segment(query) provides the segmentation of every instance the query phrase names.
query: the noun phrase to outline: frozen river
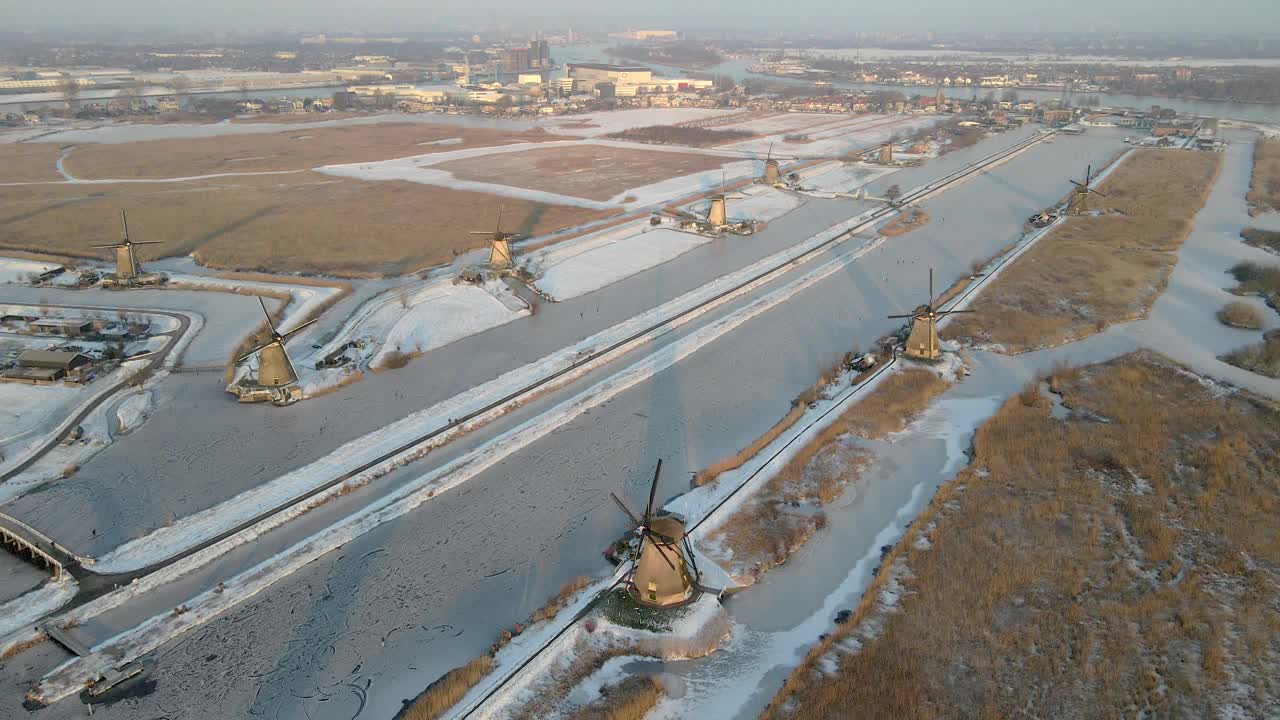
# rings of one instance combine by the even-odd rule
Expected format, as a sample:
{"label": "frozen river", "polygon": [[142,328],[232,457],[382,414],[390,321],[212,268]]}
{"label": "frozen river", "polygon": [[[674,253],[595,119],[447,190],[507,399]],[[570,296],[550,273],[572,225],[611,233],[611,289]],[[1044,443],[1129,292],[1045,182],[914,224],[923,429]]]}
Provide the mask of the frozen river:
{"label": "frozen river", "polygon": [[[606,493],[621,490],[637,505],[647,476],[657,457],[667,460],[660,496],[669,497],[686,489],[689,473],[739,448],[776,421],[817,372],[854,345],[865,347],[895,324],[884,316],[922,303],[927,269],[935,266],[942,287],[1018,237],[1029,212],[1059,200],[1085,163],[1099,165],[1122,148],[1118,133],[1089,133],[1036,148],[925,202],[933,219],[927,227],[893,239],[781,305],[514,454],[470,481],[331,553],[224,616],[159,650],[155,693],[105,710],[131,716],[180,712],[185,717],[222,717],[257,713],[290,718],[351,717],[364,696],[363,717],[386,717],[442,673],[484,651],[499,629],[517,621],[574,575],[604,571],[600,552],[625,526]],[[328,410],[323,398],[287,409],[237,414],[290,423],[289,447],[319,438],[295,431],[316,416],[332,413],[325,435],[343,432],[370,413],[421,407],[430,396],[484,375],[471,366],[533,358],[546,335],[558,346],[725,271],[813,233],[858,211],[849,201],[810,201],[750,239],[727,239],[687,253],[673,262],[490,333],[437,350],[400,372],[374,376]],[[271,452],[277,443],[263,441],[257,451],[251,443],[213,461],[187,460],[195,470],[182,482],[193,493],[225,492],[220,484],[237,482],[234,472],[196,481],[200,473],[243,462],[243,455]],[[921,168],[902,171],[877,182],[911,187],[1016,139],[1006,135]],[[301,527],[285,527],[202,574],[202,579],[234,570],[294,541]],[[356,502],[457,453],[477,439],[469,438],[343,499]],[[479,434],[496,433],[545,408],[552,398],[530,405]],[[130,622],[119,613],[88,629],[98,638]],[[299,524],[316,528],[343,504],[330,503]],[[127,482],[98,474],[114,497],[131,492]],[[116,509],[135,521],[153,516],[120,500]],[[54,717],[77,711],[71,700],[53,708]],[[659,346],[679,340],[679,331],[661,339]],[[146,428],[169,425],[155,417]]]}

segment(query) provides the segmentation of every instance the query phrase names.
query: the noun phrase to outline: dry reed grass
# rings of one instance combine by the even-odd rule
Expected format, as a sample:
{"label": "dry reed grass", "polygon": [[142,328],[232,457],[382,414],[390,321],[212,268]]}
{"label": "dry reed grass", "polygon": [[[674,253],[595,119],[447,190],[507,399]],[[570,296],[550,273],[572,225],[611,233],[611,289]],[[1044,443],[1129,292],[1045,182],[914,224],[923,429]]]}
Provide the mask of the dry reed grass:
{"label": "dry reed grass", "polygon": [[641,150],[597,145],[572,147],[538,148],[515,152],[453,160],[434,166],[464,180],[492,182],[604,201],[629,189],[666,179],[717,168],[724,164],[725,159],[718,156],[689,153]]}
{"label": "dry reed grass", "polygon": [[[887,557],[852,618],[814,648],[777,694],[762,717],[830,718],[850,715],[902,718],[967,717],[1208,717],[1233,704],[1244,717],[1269,717],[1280,712],[1280,612],[1273,601],[1280,589],[1280,540],[1273,528],[1280,505],[1280,407],[1244,392],[1226,394],[1158,355],[1139,353],[1080,369],[1056,369],[1049,380],[1070,412],[1065,419],[1054,418],[1053,401],[1036,387],[1011,399],[975,433],[973,464],[944,487]],[[891,613],[877,606],[887,589],[896,590],[897,606]]]}
{"label": "dry reed grass", "polygon": [[999,346],[1007,352],[1021,352],[1082,338],[1105,329],[1110,324],[1144,317],[1165,286],[1177,258],[1175,253],[1191,230],[1193,219],[1203,204],[1221,166],[1220,154],[1147,150],[1135,152],[1105,180],[1101,188],[1108,196],[1092,202],[1104,215],[1069,218],[1008,267],[972,305],[975,315],[955,317],[943,333],[944,337]]}
{"label": "dry reed grass", "polygon": [[1280,210],[1280,139],[1269,139],[1259,138],[1255,144],[1253,158],[1254,162],[1250,187],[1247,196],[1251,214],[1262,212],[1272,212]]}
{"label": "dry reed grass", "polygon": [[1263,249],[1274,254],[1280,254],[1280,232],[1254,228],[1246,228],[1240,231],[1240,236],[1245,240],[1246,244]]}
{"label": "dry reed grass", "polygon": [[1273,378],[1280,378],[1280,330],[1273,330],[1267,334],[1261,342],[1242,347],[1225,354],[1219,358],[1223,361],[1251,372]]}
{"label": "dry reed grass", "polygon": [[[420,123],[378,123],[247,134],[225,135],[201,139],[159,140],[112,144],[87,144],[77,146],[64,161],[64,167],[73,176],[84,179],[130,179],[184,177],[218,173],[305,170],[324,165],[376,161],[477,147],[501,145],[508,141],[535,142],[547,139],[544,133],[517,133],[500,130]],[[461,137],[462,143],[441,145],[420,144]]]}
{"label": "dry reed grass", "polygon": [[494,669],[495,661],[491,655],[482,655],[455,669],[450,671],[430,685],[396,716],[396,720],[435,720],[443,715],[486,675]]}
{"label": "dry reed grass", "polygon": [[509,720],[541,720],[555,714],[556,709],[562,705],[573,689],[597,671],[611,658],[636,653],[636,648],[626,645],[615,645],[604,648],[586,647],[579,645],[577,653],[566,667],[556,669],[555,674],[526,702],[508,715]]}
{"label": "dry reed grass", "polygon": [[489,648],[488,652],[449,672],[434,682],[397,716],[395,720],[432,720],[443,714],[465,695],[467,691],[494,668],[496,654],[513,638],[535,623],[553,618],[565,606],[572,597],[590,584],[589,577],[579,576],[569,581],[542,606],[532,613],[526,623],[516,625],[511,629],[502,631],[497,641]]}
{"label": "dry reed grass", "polygon": [[1228,326],[1245,329],[1257,330],[1262,328],[1265,322],[1262,312],[1252,305],[1238,301],[1232,301],[1224,305],[1216,314],[1219,321]]}
{"label": "dry reed grass", "polygon": [[847,484],[856,481],[870,456],[851,441],[851,436],[876,438],[901,430],[949,386],[948,382],[929,369],[911,368],[890,375],[860,401],[848,409],[796,453],[764,486],[757,495],[739,509],[711,534],[712,547],[728,550],[737,573],[748,573],[753,580],[771,568],[782,564],[826,523],[820,508],[836,499]]}
{"label": "dry reed grass", "polygon": [[59,181],[65,179],[56,171],[56,162],[64,146],[56,143],[0,143],[0,183],[24,182]]}
{"label": "dry reed grass", "polygon": [[881,228],[879,234],[888,237],[896,237],[927,225],[930,219],[929,213],[919,208],[915,208],[909,212],[902,213]]}
{"label": "dry reed grass", "polygon": [[296,272],[353,277],[403,274],[406,270],[448,263],[458,254],[483,245],[483,239],[466,233],[476,228],[476,218],[492,217],[502,204],[506,228],[526,234],[544,234],[608,216],[611,212],[540,203],[399,181],[366,182],[306,172],[284,176],[230,178],[186,183],[25,186],[0,188],[0,248],[105,259],[103,252],[89,247],[119,237],[119,210],[127,209],[134,238],[164,241],[162,245],[140,246],[141,260],[195,253],[197,261],[214,268],[274,272]]}
{"label": "dry reed grass", "polygon": [[633,676],[601,689],[602,697],[578,709],[567,716],[569,720],[642,720],[655,706],[666,690],[660,678],[648,676]]}

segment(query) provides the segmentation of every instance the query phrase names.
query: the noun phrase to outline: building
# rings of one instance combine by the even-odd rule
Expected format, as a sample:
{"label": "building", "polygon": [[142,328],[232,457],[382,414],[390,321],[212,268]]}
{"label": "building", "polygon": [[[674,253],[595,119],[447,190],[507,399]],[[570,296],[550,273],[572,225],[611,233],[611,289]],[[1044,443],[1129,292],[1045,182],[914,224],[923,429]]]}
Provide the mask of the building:
{"label": "building", "polygon": [[655,40],[675,40],[679,38],[679,32],[671,30],[640,30],[630,29],[623,32],[608,33],[608,37],[615,39],[632,40],[636,41]]}
{"label": "building", "polygon": [[568,63],[568,77],[573,78],[575,90],[582,92],[592,92],[599,83],[609,83],[616,87],[653,84],[652,70],[643,66],[631,66],[594,63]]}
{"label": "building", "polygon": [[70,337],[80,337],[93,331],[93,323],[87,319],[79,318],[42,318],[28,323],[33,332],[40,334]]}
{"label": "building", "polygon": [[518,71],[531,67],[530,62],[530,48],[521,47],[519,48],[509,48],[502,51],[499,61],[503,69],[509,71]]}
{"label": "building", "polygon": [[530,42],[528,52],[528,67],[533,68],[549,68],[553,66],[553,62],[551,56],[549,43],[545,40],[538,39]]}
{"label": "building", "polygon": [[0,382],[10,382],[36,384],[49,384],[65,380],[79,383],[82,372],[92,363],[87,356],[75,352],[52,350],[25,350],[19,356],[16,365],[0,374]]}

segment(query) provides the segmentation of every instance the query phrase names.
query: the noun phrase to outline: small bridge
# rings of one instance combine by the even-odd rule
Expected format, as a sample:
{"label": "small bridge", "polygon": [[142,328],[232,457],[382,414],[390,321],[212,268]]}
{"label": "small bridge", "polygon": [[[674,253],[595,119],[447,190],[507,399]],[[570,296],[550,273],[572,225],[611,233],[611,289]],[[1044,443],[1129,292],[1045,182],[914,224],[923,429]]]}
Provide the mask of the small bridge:
{"label": "small bridge", "polygon": [[[23,523],[0,512],[0,542],[20,557],[23,557],[50,570],[55,580],[60,579],[64,570],[62,562],[50,552],[58,550],[56,543]],[[38,543],[43,542],[50,550],[43,549]]]}

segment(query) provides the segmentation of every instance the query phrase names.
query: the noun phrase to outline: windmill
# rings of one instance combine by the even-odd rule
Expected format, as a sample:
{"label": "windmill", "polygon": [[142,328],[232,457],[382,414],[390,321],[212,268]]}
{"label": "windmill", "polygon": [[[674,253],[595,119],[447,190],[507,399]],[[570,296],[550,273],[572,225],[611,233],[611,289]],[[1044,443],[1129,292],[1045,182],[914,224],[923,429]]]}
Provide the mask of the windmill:
{"label": "windmill", "polygon": [[470,231],[471,235],[490,235],[490,254],[488,264],[491,269],[498,270],[510,269],[514,264],[514,260],[510,245],[511,241],[519,239],[515,234],[501,232],[501,222],[503,209],[500,205],[495,231]]}
{"label": "windmill", "polygon": [[911,319],[911,328],[904,350],[904,356],[914,359],[932,361],[938,360],[941,355],[936,327],[937,320],[949,314],[974,312],[967,310],[954,310],[940,311],[934,306],[933,283],[933,272],[932,267],[929,271],[929,300],[927,304],[919,306],[911,314],[889,315],[888,319]]}
{"label": "windmill", "polygon": [[672,516],[653,516],[653,507],[662,465],[661,458],[657,464],[650,490],[648,503],[643,518],[637,518],[617,496],[611,493],[611,497],[636,527],[635,531],[640,538],[640,549],[626,580],[630,594],[638,603],[653,607],[669,607],[684,604],[696,595],[700,576],[682,521]]}
{"label": "windmill", "polygon": [[[291,336],[318,320],[314,318],[286,333],[281,333],[276,330],[260,296],[259,301],[265,317],[270,334],[270,341],[237,359],[237,365],[257,354],[259,358],[257,381],[259,387],[275,390],[296,384],[298,377],[285,349],[284,342]],[[283,393],[275,399],[289,398],[293,393]]]}
{"label": "windmill", "polygon": [[882,144],[879,150],[879,154],[878,159],[881,164],[888,165],[893,164],[893,143],[887,142]]}
{"label": "windmill", "polygon": [[119,284],[135,284],[143,275],[134,250],[134,245],[161,244],[161,241],[145,241],[133,242],[129,237],[126,213],[122,209],[123,237],[119,243],[108,245],[96,245],[91,247],[98,249],[114,249],[116,258],[116,269],[115,281]]}
{"label": "windmill", "polygon": [[778,160],[771,157],[772,143],[770,143],[767,153],[764,168],[764,174],[762,180],[763,184],[774,186],[781,184],[780,167]]}
{"label": "windmill", "polygon": [[1087,203],[1089,194],[1095,194],[1105,198],[1106,195],[1090,186],[1095,176],[1092,177],[1091,164],[1087,168],[1083,184],[1074,180],[1069,180],[1075,187],[1072,191],[1072,195],[1069,203],[1069,207],[1071,211],[1078,214],[1082,214],[1087,211]]}

